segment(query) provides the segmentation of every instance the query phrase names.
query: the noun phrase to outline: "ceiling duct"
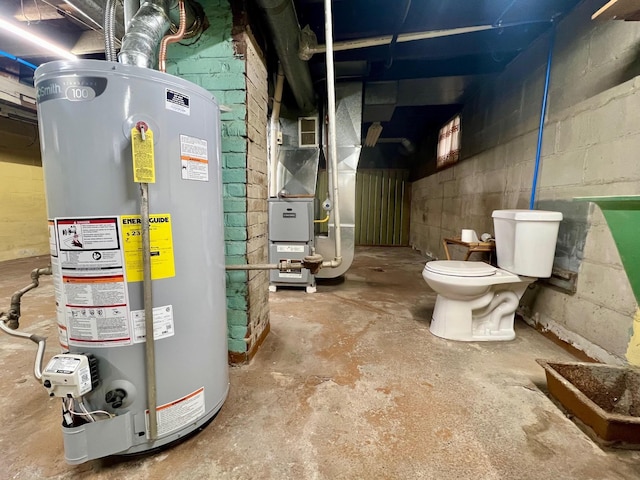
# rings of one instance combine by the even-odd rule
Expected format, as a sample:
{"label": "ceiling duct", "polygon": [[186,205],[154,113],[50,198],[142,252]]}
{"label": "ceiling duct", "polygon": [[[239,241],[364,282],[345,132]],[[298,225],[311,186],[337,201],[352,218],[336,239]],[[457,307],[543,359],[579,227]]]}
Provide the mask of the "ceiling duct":
{"label": "ceiling duct", "polygon": [[287,82],[295,98],[298,107],[305,113],[315,110],[315,96],[308,64],[298,57],[298,49],[300,33],[300,28],[292,0],[258,0],[258,4],[263,9],[272,34],[272,39],[278,56],[283,68]]}

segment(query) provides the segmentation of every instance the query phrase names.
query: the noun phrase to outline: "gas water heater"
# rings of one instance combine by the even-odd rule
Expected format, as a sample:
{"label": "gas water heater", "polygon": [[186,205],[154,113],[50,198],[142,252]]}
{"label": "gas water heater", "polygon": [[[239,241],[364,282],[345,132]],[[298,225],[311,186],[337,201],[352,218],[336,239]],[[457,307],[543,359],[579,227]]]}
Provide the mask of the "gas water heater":
{"label": "gas water heater", "polygon": [[[50,396],[62,398],[62,427],[66,460],[73,464],[113,454],[137,453],[165,445],[201,427],[215,416],[228,394],[228,381],[219,107],[209,92],[180,78],[149,69],[103,61],[56,61],[39,67],[35,73],[41,143],[49,221],[51,260],[55,288],[59,342],[63,353],[54,356],[42,371],[42,381]],[[149,223],[155,364],[156,405],[151,408],[147,399],[148,378],[146,373],[140,203],[140,188],[133,177],[141,174],[149,185]],[[150,408],[156,412],[155,436],[149,433]],[[132,163],[132,146],[137,155],[135,173]]]}

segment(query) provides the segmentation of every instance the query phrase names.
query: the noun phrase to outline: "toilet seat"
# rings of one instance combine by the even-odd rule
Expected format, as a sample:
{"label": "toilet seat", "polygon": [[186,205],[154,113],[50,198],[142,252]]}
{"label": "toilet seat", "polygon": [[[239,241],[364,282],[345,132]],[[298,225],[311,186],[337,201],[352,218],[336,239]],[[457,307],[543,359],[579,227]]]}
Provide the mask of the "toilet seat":
{"label": "toilet seat", "polygon": [[459,277],[485,277],[495,275],[498,269],[484,262],[482,262],[451,260],[429,261],[424,268],[429,271],[436,274]]}

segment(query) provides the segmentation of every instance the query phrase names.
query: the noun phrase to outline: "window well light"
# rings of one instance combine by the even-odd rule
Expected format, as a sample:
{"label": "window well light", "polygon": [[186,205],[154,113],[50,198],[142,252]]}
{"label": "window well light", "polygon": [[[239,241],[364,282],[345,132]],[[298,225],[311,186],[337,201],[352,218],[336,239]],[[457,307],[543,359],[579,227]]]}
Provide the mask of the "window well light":
{"label": "window well light", "polygon": [[77,60],[77,57],[65,49],[54,44],[49,41],[26,30],[4,19],[0,18],[0,29],[4,30],[13,34],[18,37],[52,53],[63,58],[71,60]]}

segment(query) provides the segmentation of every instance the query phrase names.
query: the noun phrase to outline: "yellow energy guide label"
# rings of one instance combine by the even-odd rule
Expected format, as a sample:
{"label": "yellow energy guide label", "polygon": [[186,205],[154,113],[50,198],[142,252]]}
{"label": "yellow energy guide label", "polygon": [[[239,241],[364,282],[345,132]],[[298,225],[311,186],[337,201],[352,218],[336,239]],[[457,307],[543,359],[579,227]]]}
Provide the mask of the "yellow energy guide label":
{"label": "yellow energy guide label", "polygon": [[[153,280],[174,277],[175,273],[174,253],[173,248],[171,220],[170,214],[152,214],[150,218],[151,271]],[[143,275],[141,217],[137,215],[124,215],[120,217],[122,232],[124,256],[127,278],[128,282],[143,281]]]}

